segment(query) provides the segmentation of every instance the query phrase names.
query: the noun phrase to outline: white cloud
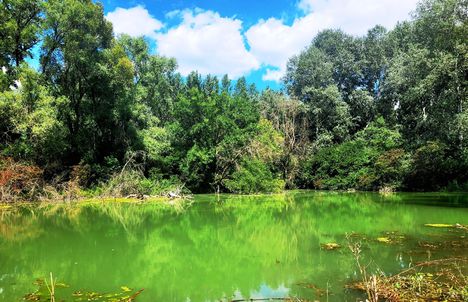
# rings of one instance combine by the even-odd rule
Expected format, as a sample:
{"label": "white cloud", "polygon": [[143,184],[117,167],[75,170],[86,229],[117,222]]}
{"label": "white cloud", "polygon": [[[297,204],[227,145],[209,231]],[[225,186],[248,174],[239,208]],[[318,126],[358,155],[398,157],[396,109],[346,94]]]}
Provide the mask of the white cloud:
{"label": "white cloud", "polygon": [[112,12],[111,12],[106,15],[106,19],[110,21],[113,25],[114,31],[117,34],[127,34],[133,37],[145,36],[155,38],[155,32],[161,29],[163,27],[163,23],[151,16],[147,9],[140,5],[135,7],[127,9],[121,8],[117,8]]}
{"label": "white cloud", "polygon": [[253,54],[265,65],[269,65],[283,69],[285,66],[287,59],[301,51],[305,46],[309,45],[311,40],[318,32],[325,20],[319,20],[311,15],[303,18],[296,19],[291,26],[284,24],[282,20],[271,18],[267,20],[262,20],[248,30],[245,34]]}
{"label": "white cloud", "polygon": [[339,28],[350,34],[357,35],[364,35],[369,29],[378,24],[382,25],[390,29],[394,27],[397,22],[408,19],[411,11],[415,9],[417,0],[302,0],[298,4],[298,8],[304,11],[305,16],[296,18],[291,25],[287,25],[280,19],[272,18],[265,20],[261,20],[247,31],[245,35],[251,48],[251,52],[262,64],[275,67],[280,70],[267,70],[263,77],[265,79],[280,79],[285,70],[287,61],[292,55],[297,54],[308,45],[319,31],[329,28]]}
{"label": "white cloud", "polygon": [[409,19],[409,13],[416,8],[416,5],[419,0],[300,0],[298,7],[305,12],[322,18],[326,17],[331,23],[334,28],[340,28],[346,32],[355,35],[362,35],[366,33],[368,29],[378,24],[390,29],[394,27],[398,21]]}
{"label": "white cloud", "polygon": [[282,70],[276,69],[267,68],[263,76],[262,75],[262,80],[267,81],[272,81],[279,82],[283,76],[284,72]]}
{"label": "white cloud", "polygon": [[242,29],[242,23],[239,19],[221,17],[218,13],[211,11],[204,11],[197,9],[174,12],[169,14],[171,18],[178,16],[183,21],[178,25],[170,29],[165,33],[160,33],[156,35],[157,48],[158,53],[164,55],[174,57],[178,60],[179,70],[185,76],[191,71],[196,70],[202,74],[210,74],[219,75],[228,74],[231,78],[236,78],[247,74],[251,71],[260,67],[257,59],[246,49],[241,31]]}

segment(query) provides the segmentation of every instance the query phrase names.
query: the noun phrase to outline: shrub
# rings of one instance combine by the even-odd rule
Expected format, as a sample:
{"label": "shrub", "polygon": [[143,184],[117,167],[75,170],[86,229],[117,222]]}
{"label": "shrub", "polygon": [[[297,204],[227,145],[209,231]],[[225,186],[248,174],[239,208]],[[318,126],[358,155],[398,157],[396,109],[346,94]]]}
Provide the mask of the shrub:
{"label": "shrub", "polygon": [[269,165],[258,159],[244,159],[240,167],[231,175],[230,179],[224,181],[225,186],[233,193],[251,194],[258,193],[271,193],[278,192],[284,189],[285,183],[284,181],[274,175],[270,169]]}
{"label": "shrub", "polygon": [[21,199],[36,200],[41,195],[43,183],[42,178],[43,171],[39,167],[16,162],[11,158],[0,158],[0,201],[9,201]]}
{"label": "shrub", "polygon": [[178,178],[174,177],[169,179],[165,179],[155,176],[148,178],[139,170],[126,170],[122,172],[114,174],[108,181],[96,187],[93,194],[96,195],[118,197],[127,197],[133,195],[140,197],[145,196],[160,196],[165,195],[170,192],[188,193]]}
{"label": "shrub", "polygon": [[416,150],[412,157],[411,171],[406,180],[406,186],[415,190],[436,191],[447,185],[450,179],[450,170],[451,161],[448,155],[448,150],[446,145],[442,143],[434,141],[430,141]]}
{"label": "shrub", "polygon": [[398,131],[387,128],[382,118],[376,121],[355,135],[354,139],[350,141],[320,149],[308,159],[302,168],[301,176],[299,180],[299,186],[308,188],[337,190],[356,189],[365,190],[396,189],[401,187],[404,177],[408,170],[408,157],[401,147],[401,137]]}

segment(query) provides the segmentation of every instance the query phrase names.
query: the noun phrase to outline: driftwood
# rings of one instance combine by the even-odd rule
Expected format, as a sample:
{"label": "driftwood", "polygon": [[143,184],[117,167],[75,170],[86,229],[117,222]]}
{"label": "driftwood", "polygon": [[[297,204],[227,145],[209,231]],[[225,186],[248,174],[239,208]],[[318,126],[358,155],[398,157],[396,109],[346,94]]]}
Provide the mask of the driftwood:
{"label": "driftwood", "polygon": [[150,198],[152,197],[148,195],[138,194],[131,194],[126,197],[128,199],[136,199],[145,200]]}
{"label": "driftwood", "polygon": [[397,274],[390,277],[388,278],[390,279],[398,277],[412,271],[416,270],[417,268],[430,266],[448,263],[461,262],[468,262],[468,258],[464,257],[455,257],[457,258],[452,258],[440,259],[422,262],[415,265],[409,268],[404,270]]}
{"label": "driftwood", "polygon": [[135,301],[136,297],[141,294],[144,290],[145,289],[140,289],[140,290],[133,294],[127,301],[128,302],[130,302]]}

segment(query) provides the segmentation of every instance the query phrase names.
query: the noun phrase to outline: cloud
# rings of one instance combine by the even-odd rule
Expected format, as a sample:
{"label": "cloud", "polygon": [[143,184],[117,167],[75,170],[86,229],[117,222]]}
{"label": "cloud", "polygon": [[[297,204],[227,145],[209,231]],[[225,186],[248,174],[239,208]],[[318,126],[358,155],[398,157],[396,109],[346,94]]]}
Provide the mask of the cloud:
{"label": "cloud", "polygon": [[209,74],[220,75],[227,74],[234,79],[244,75],[260,67],[258,60],[246,49],[244,42],[244,38],[241,33],[242,27],[242,23],[239,19],[222,17],[218,13],[211,11],[205,11],[199,9],[191,10],[178,11],[169,13],[170,18],[180,17],[181,23],[164,33],[157,33],[156,38],[157,50],[159,54],[177,58],[180,72],[185,75],[192,71],[196,70],[202,74]]}
{"label": "cloud", "polygon": [[416,6],[417,0],[302,0],[298,3],[298,7],[305,15],[295,19],[291,25],[287,25],[281,19],[271,18],[267,20],[261,20],[256,24],[249,28],[245,34],[252,53],[263,65],[275,67],[280,71],[267,69],[263,79],[281,79],[280,74],[284,74],[287,61],[290,57],[298,53],[308,46],[316,34],[323,29],[332,28],[339,28],[350,34],[357,35],[364,35],[369,29],[378,24],[382,25],[390,29],[398,22],[409,18],[409,14]]}
{"label": "cloud", "polygon": [[262,20],[248,30],[245,34],[252,53],[260,60],[262,64],[273,66],[279,68],[284,68],[288,58],[299,52],[310,43],[311,39],[316,35],[324,22],[312,16],[296,19],[292,25],[285,25],[282,20],[271,18],[267,20]]}
{"label": "cloud", "polygon": [[262,75],[262,80],[266,81],[270,81],[279,82],[283,76],[284,74],[284,72],[282,70],[276,69],[267,68],[263,76]]}
{"label": "cloud", "polygon": [[155,37],[155,32],[161,29],[163,26],[162,22],[158,20],[151,16],[147,9],[140,5],[135,7],[127,9],[121,8],[116,8],[113,12],[109,12],[106,16],[106,19],[112,23],[114,30],[115,34],[127,34],[133,37],[145,36],[153,38]]}
{"label": "cloud", "polygon": [[327,0],[300,0],[298,7],[306,13],[314,15],[320,18],[327,18],[333,28],[342,28],[346,32],[355,35],[363,35],[374,25],[379,24],[389,29],[394,27],[398,21],[402,21],[408,19],[411,11],[415,9],[419,0]]}

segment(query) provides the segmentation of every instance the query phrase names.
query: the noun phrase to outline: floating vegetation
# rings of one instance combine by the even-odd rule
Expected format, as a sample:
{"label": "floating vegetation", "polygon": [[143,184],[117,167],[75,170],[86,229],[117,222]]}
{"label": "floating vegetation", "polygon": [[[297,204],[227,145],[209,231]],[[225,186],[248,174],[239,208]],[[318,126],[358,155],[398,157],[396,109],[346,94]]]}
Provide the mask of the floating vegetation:
{"label": "floating vegetation", "polygon": [[83,301],[110,302],[134,302],[139,295],[144,291],[142,289],[135,291],[127,286],[122,286],[119,291],[107,293],[101,293],[93,291],[83,290],[78,290],[74,291],[70,290],[70,286],[68,284],[57,282],[53,279],[51,274],[51,279],[49,283],[46,279],[38,279],[33,283],[38,287],[34,292],[26,294],[22,299],[26,301],[44,302],[65,301],[79,302]]}
{"label": "floating vegetation", "polygon": [[385,232],[383,235],[383,236],[376,238],[376,241],[381,243],[390,244],[400,244],[406,237],[403,235],[397,232]]}
{"label": "floating vegetation", "polygon": [[426,224],[424,225],[428,227],[441,228],[451,228],[455,226],[451,224]]}
{"label": "floating vegetation", "polygon": [[324,243],[326,244],[321,244],[321,248],[325,250],[335,250],[341,248],[341,247],[342,246],[337,243]]}
{"label": "floating vegetation", "polygon": [[453,240],[437,242],[421,241],[418,242],[418,245],[423,248],[431,250],[446,249],[464,249],[468,248],[468,240],[461,238],[461,240]]}
{"label": "floating vegetation", "polygon": [[423,225],[427,227],[440,228],[453,228],[462,229],[468,231],[468,226],[456,223],[458,224],[444,224],[439,223],[435,224],[425,224]]}
{"label": "floating vegetation", "polygon": [[468,262],[468,258],[452,258],[429,261],[420,263],[393,276],[386,276],[382,274],[379,276],[374,276],[371,280],[354,283],[347,286],[349,288],[367,292],[371,291],[375,301],[413,301],[417,302],[422,301],[468,301],[468,279],[460,264]]}
{"label": "floating vegetation", "polygon": [[385,243],[391,243],[391,242],[390,238],[386,237],[379,237],[376,239],[378,242]]}

